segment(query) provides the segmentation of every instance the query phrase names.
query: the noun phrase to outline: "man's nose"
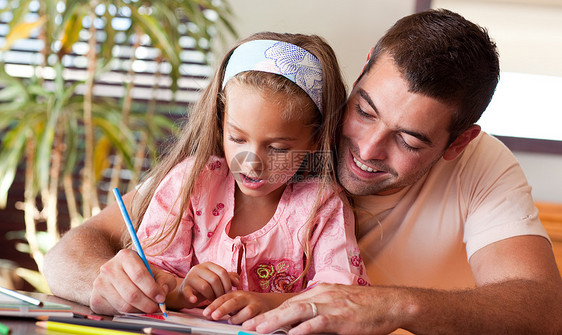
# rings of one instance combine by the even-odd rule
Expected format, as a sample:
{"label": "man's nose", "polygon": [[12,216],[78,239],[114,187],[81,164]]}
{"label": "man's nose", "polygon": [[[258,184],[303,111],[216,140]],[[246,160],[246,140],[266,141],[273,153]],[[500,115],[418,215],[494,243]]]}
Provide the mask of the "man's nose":
{"label": "man's nose", "polygon": [[372,160],[386,160],[388,152],[389,136],[384,130],[377,126],[377,128],[363,134],[358,142],[360,158],[365,161]]}

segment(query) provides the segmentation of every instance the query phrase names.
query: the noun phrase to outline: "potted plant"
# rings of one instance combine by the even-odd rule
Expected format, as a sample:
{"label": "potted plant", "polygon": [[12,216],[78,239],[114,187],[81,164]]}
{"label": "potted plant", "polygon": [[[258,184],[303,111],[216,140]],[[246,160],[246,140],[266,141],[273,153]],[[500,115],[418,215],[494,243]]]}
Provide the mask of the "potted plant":
{"label": "potted plant", "polygon": [[[156,160],[157,154],[156,144],[163,135],[174,131],[174,122],[164,115],[157,113],[156,95],[152,95],[146,104],[135,110],[133,96],[136,72],[133,67],[138,48],[149,45],[158,51],[155,61],[158,65],[166,64],[169,70],[166,74],[159,70],[153,74],[155,92],[162,75],[171,79],[170,89],[175,93],[180,77],[180,39],[189,35],[200,50],[205,50],[218,32],[226,31],[235,36],[230,20],[230,8],[225,1],[201,0],[165,0],[156,2],[134,1],[93,1],[19,0],[14,8],[11,1],[2,11],[13,13],[2,51],[7,51],[20,39],[36,34],[43,43],[40,60],[35,66],[31,78],[21,78],[6,72],[1,58],[0,78],[0,207],[6,207],[8,193],[19,168],[24,170],[24,200],[18,207],[24,211],[25,238],[29,252],[41,270],[44,254],[60,237],[59,201],[61,192],[68,211],[71,226],[78,225],[101,209],[100,199],[108,197],[97,186],[104,170],[111,166],[110,188],[119,186],[122,169],[127,169],[132,176],[131,185],[135,183],[142,169],[139,162]],[[115,33],[119,33],[131,42],[123,97],[117,100],[101,98],[95,95],[96,80],[110,72],[115,64]],[[64,62],[78,43],[88,46],[85,54],[87,65],[84,78],[70,79]],[[20,274],[42,291],[41,277],[20,268]],[[118,32],[112,22],[125,19],[131,24]],[[46,222],[46,231],[38,231],[36,225],[41,222]],[[179,26],[188,27],[182,32],[178,31]]]}

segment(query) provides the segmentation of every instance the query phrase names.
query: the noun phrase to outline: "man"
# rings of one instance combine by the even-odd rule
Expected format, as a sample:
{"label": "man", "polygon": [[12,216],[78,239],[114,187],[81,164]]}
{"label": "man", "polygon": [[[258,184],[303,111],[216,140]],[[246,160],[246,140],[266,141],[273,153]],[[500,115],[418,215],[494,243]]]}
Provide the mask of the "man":
{"label": "man", "polygon": [[497,83],[499,69],[495,46],[481,28],[448,11],[429,11],[400,19],[378,43],[350,96],[344,116],[343,134],[339,147],[338,181],[352,194],[358,210],[358,235],[362,252],[373,286],[368,288],[321,285],[288,301],[276,309],[246,322],[245,327],[266,333],[282,325],[303,321],[289,334],[329,332],[348,334],[383,334],[402,328],[415,333],[448,334],[553,334],[562,332],[562,308],[561,281],[548,239],[538,219],[526,180],[516,160],[500,142],[481,132],[475,123],[490,101]]}
{"label": "man", "polygon": [[[352,196],[357,210],[359,243],[373,286],[362,287],[321,284],[290,300],[278,308],[246,322],[245,327],[267,333],[281,325],[300,323],[290,333],[385,334],[401,328],[417,333],[522,333],[554,333],[562,331],[562,282],[556,266],[548,238],[537,216],[526,180],[516,160],[501,143],[480,131],[475,123],[490,101],[498,81],[499,67],[495,46],[481,28],[448,11],[429,11],[400,19],[376,45],[347,102],[338,154],[338,179]],[[119,237],[124,230],[117,207],[111,206],[83,225],[70,231],[46,257],[45,274],[54,294],[88,304],[97,312],[156,311],[166,292],[176,285],[163,273],[156,271],[157,284],[147,275],[134,251],[120,249]],[[113,272],[119,263],[126,264],[124,271]],[[124,197],[130,206],[132,194]],[[79,265],[80,271],[69,271]]]}

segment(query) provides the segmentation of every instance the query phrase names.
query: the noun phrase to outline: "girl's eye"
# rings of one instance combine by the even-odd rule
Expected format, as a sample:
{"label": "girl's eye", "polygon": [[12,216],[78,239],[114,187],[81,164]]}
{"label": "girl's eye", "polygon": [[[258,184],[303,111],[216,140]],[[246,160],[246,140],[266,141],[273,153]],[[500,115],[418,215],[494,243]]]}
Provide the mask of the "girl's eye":
{"label": "girl's eye", "polygon": [[243,143],[244,141],[244,140],[237,138],[235,138],[231,136],[229,136],[229,140],[235,143]]}
{"label": "girl's eye", "polygon": [[271,151],[275,153],[285,153],[289,151],[289,149],[287,148],[279,148],[272,146],[270,146]]}

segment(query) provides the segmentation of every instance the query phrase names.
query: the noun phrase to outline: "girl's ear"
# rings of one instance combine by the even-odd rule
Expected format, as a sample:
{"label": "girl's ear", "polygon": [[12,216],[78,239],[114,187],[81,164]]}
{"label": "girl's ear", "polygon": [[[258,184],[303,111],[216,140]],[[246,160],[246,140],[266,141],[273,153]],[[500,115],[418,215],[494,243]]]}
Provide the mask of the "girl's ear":
{"label": "girl's ear", "polygon": [[477,137],[481,130],[481,127],[478,125],[474,125],[462,133],[457,137],[453,143],[451,143],[444,153],[442,157],[446,160],[452,160],[459,156],[466,147],[473,139]]}

